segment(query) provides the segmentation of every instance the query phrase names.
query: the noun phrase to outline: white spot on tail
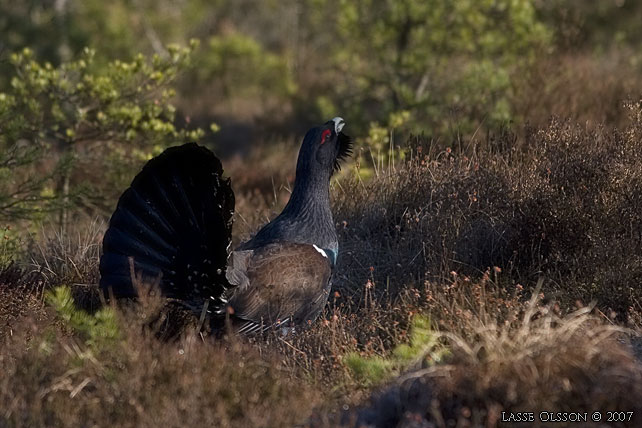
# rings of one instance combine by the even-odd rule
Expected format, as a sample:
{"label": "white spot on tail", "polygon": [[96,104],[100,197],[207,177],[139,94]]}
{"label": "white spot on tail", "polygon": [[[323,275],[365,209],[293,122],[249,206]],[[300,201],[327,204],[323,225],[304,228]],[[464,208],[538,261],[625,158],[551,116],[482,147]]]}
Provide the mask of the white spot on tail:
{"label": "white spot on tail", "polygon": [[317,246],[313,244],[313,246],[323,257],[328,258],[328,257],[325,251]]}
{"label": "white spot on tail", "polygon": [[295,329],[294,327],[282,326],[280,328],[280,332],[282,336],[287,336],[295,333]]}

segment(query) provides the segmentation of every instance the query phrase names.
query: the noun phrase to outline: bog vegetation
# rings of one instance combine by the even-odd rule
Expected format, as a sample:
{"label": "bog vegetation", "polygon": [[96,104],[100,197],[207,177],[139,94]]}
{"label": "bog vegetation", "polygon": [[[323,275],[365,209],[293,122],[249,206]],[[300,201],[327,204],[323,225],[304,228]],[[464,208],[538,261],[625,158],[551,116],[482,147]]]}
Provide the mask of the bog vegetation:
{"label": "bog vegetation", "polygon": [[[0,375],[0,426],[267,426],[371,426],[384,427],[501,426],[501,411],[634,412],[621,426],[640,426],[642,414],[642,109],[640,5],[632,1],[486,1],[288,0],[276,2],[218,1],[0,1]],[[213,342],[199,319],[153,297],[114,306],[101,301],[97,289],[101,236],[118,197],[145,161],[169,146],[194,140],[220,154],[238,199],[234,238],[243,241],[287,202],[301,131],[340,113],[359,150],[332,183],[333,208],[341,249],[330,300],[319,322],[291,337],[272,333],[251,340],[229,336]]]}

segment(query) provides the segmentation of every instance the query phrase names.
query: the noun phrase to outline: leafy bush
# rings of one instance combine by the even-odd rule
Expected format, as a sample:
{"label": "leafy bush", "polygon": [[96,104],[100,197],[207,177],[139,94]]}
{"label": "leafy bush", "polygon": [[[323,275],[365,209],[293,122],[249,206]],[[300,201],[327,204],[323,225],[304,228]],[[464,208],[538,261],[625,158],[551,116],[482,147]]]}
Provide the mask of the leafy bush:
{"label": "leafy bush", "polygon": [[[236,33],[210,37],[204,47],[195,53],[196,66],[188,78],[183,80],[182,86],[185,94],[191,100],[187,103],[192,104],[191,98],[198,98],[206,88],[208,92],[219,94],[216,98],[206,100],[206,104],[202,105],[196,113],[201,116],[213,112],[231,117],[233,121],[252,120],[257,116],[279,118],[289,109],[290,101],[297,89],[289,68],[287,54],[280,55],[267,49],[257,40],[249,36]],[[195,111],[194,106],[190,105],[190,110]]]}
{"label": "leafy bush", "polygon": [[183,141],[198,139],[204,135],[201,129],[188,130],[174,126],[175,109],[169,101],[175,94],[170,85],[188,65],[191,53],[196,46],[196,41],[188,48],[168,46],[169,56],[147,58],[140,54],[132,62],[114,61],[102,67],[94,62],[95,52],[87,48],[79,58],[56,67],[35,60],[30,49],[12,55],[11,60],[15,68],[10,90],[0,94],[0,149],[0,170],[3,178],[0,182],[0,215],[7,219],[26,218],[62,206],[60,220],[63,225],[68,221],[66,208],[75,203],[94,208],[112,204],[114,189],[122,189],[131,178],[132,172],[143,162],[168,145]]}
{"label": "leafy bush", "polygon": [[339,2],[342,11],[337,18],[337,35],[340,41],[332,59],[343,75],[336,88],[335,109],[366,124],[372,121],[386,124],[391,114],[406,110],[412,114],[406,128],[414,132],[457,131],[469,133],[482,121],[492,124],[507,122],[511,117],[509,98],[512,74],[532,60],[539,46],[546,43],[550,36],[545,26],[538,19],[531,1],[413,1],[362,0],[355,2]]}

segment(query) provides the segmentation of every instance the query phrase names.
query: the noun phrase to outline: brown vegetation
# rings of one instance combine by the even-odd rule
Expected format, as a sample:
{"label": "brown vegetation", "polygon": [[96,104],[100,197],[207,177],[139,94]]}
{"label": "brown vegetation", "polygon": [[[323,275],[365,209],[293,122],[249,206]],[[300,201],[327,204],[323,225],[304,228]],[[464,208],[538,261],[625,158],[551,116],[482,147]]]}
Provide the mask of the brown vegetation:
{"label": "brown vegetation", "polygon": [[[128,305],[116,311],[117,338],[107,344],[94,342],[42,299],[45,291],[62,284],[70,286],[77,306],[92,312],[101,306],[94,287],[102,224],[89,226],[86,232],[34,240],[27,264],[7,267],[0,276],[1,322],[0,426],[180,426],[205,423],[215,426],[291,426],[298,423],[311,425],[426,426],[496,426],[501,411],[632,411],[640,418],[642,369],[628,342],[641,328],[641,240],[642,132],[640,105],[633,103],[629,125],[619,130],[591,129],[556,120],[542,129],[526,129],[524,140],[508,134],[445,145],[419,138],[412,141],[386,170],[379,170],[370,182],[344,176],[334,184],[334,212],[340,236],[341,255],[330,300],[322,320],[290,337],[271,334],[250,340],[230,338],[214,341],[199,333],[197,318],[185,324],[182,338],[163,343],[154,334],[168,318],[156,318],[159,301]],[[276,175],[274,187],[255,192],[239,190],[237,226],[243,217],[242,234],[269,217],[287,193],[287,175]],[[399,365],[395,358],[398,345],[411,342],[413,319],[427,316],[436,339],[415,361]],[[358,377],[345,360],[349,353],[389,363],[401,377],[388,380],[385,388],[373,378]],[[228,173],[234,178],[237,163],[230,163]],[[620,426],[636,426],[638,418]]]}

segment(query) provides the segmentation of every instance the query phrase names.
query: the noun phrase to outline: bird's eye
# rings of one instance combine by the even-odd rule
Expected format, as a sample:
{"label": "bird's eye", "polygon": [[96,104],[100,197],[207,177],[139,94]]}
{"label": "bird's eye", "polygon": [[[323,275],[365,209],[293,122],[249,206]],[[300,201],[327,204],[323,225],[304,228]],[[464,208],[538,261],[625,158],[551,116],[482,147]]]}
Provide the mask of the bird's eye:
{"label": "bird's eye", "polygon": [[323,144],[330,139],[331,131],[327,129],[323,131],[321,138],[321,144]]}

